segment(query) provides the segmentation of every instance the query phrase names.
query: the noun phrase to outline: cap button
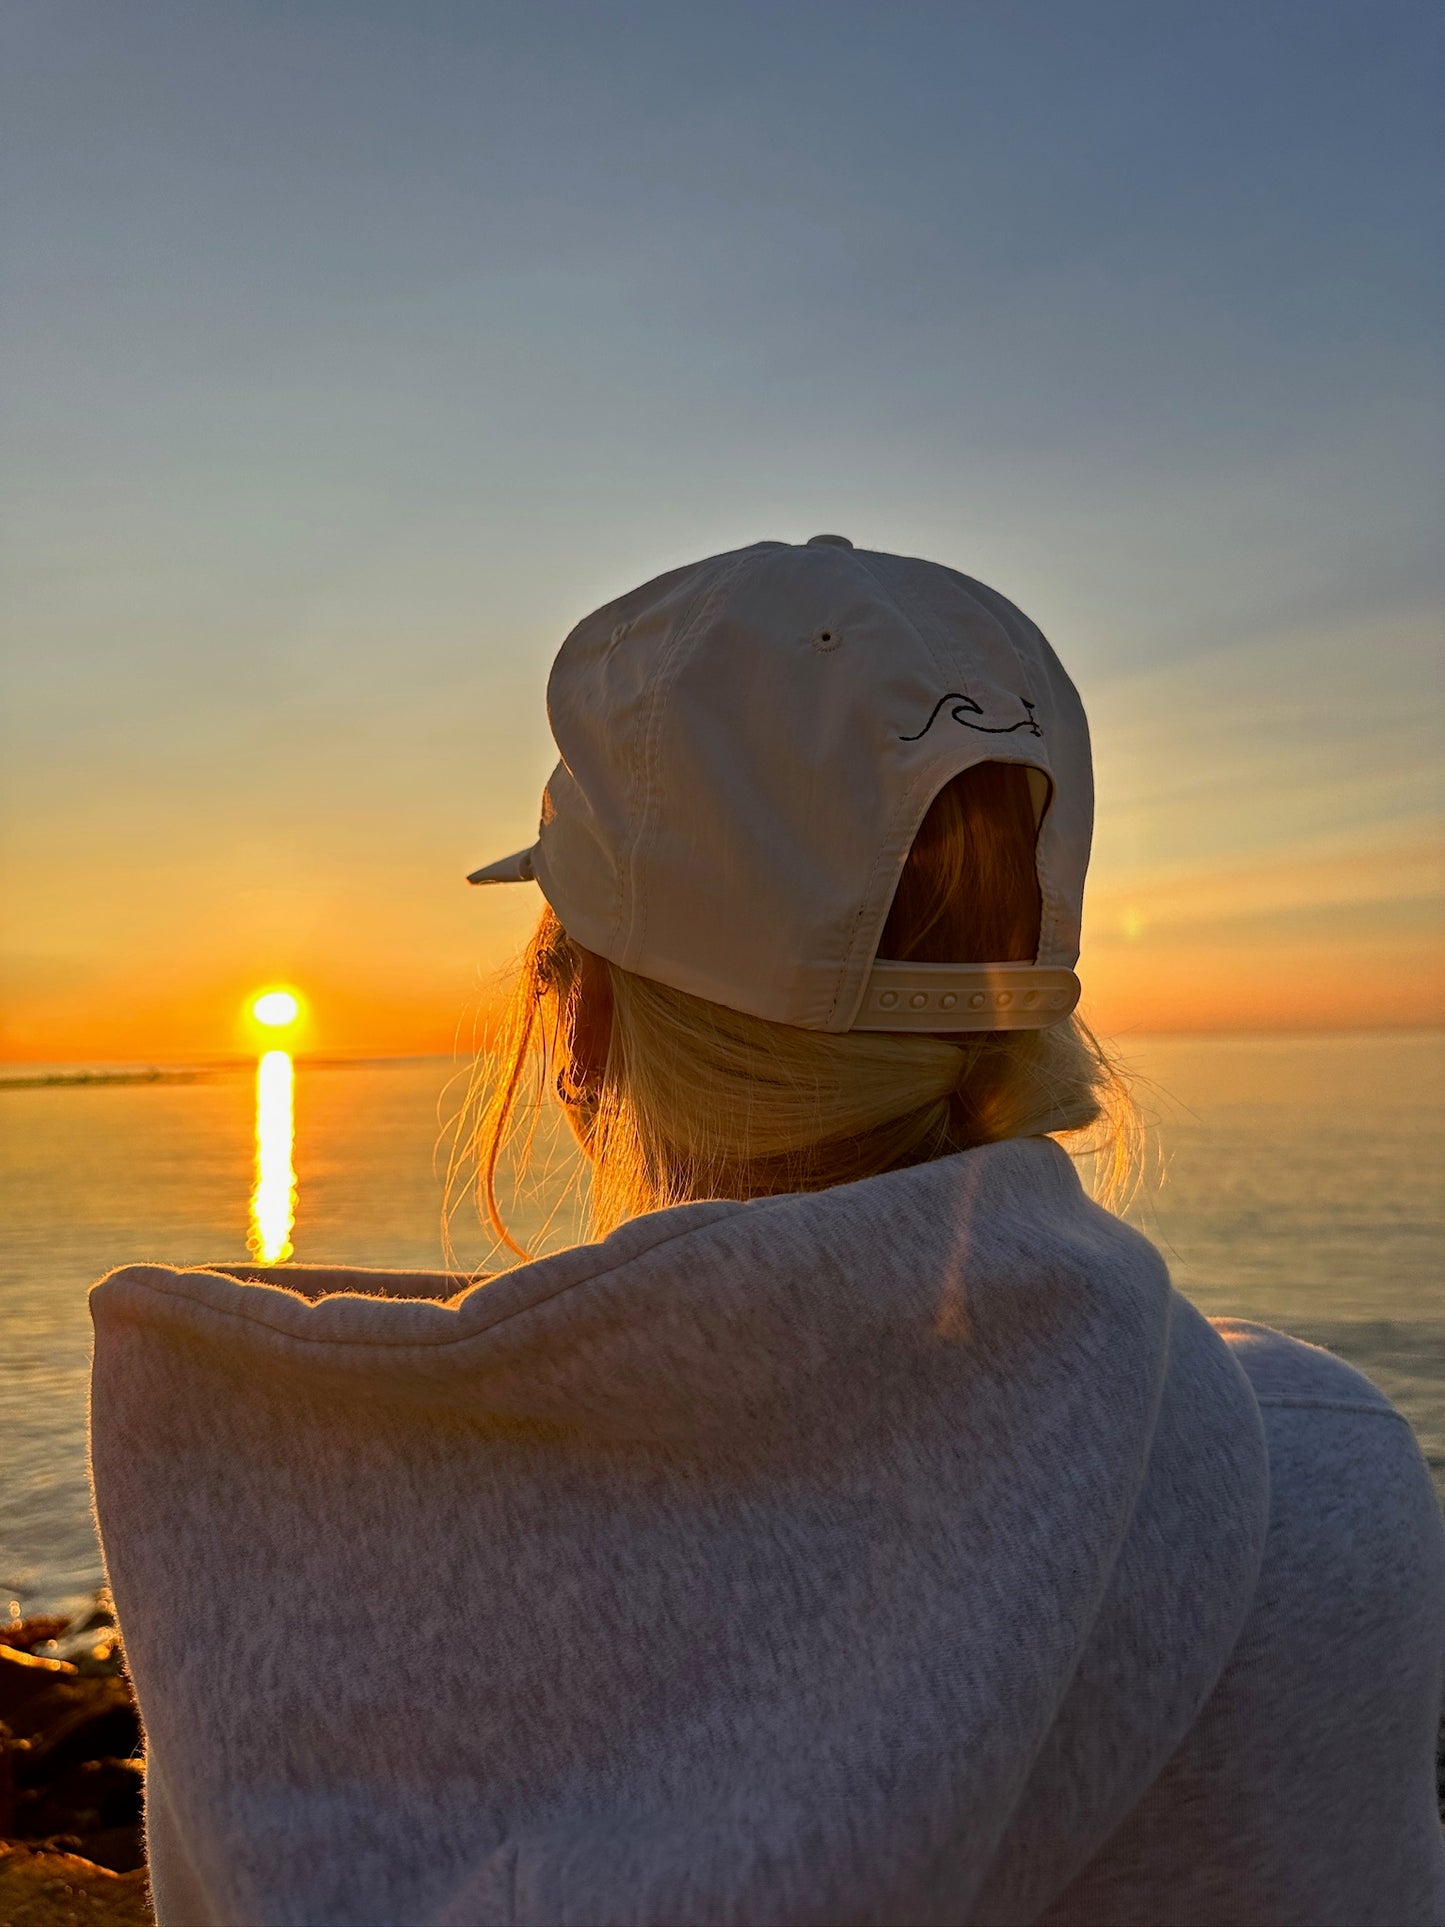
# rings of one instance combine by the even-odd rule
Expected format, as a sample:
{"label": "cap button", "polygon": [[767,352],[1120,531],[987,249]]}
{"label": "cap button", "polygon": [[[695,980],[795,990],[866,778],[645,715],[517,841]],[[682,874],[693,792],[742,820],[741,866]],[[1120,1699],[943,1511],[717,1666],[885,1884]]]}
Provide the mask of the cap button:
{"label": "cap button", "polygon": [[849,538],[840,534],[816,534],[808,540],[805,546],[831,546],[850,549],[854,546]]}

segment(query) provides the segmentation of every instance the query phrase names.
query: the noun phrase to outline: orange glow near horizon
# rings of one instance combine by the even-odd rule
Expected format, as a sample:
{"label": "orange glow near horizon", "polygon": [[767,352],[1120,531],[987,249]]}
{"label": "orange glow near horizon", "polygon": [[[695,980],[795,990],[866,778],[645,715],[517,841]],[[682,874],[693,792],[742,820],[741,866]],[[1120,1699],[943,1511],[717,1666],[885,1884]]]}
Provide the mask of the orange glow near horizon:
{"label": "orange glow near horizon", "polygon": [[[186,978],[159,979],[140,964],[116,968],[100,992],[59,979],[23,1013],[13,1007],[1,1057],[13,1063],[191,1063],[256,1055],[279,1045],[292,1056],[471,1055],[492,1039],[507,991],[504,957],[520,943],[488,947],[485,972],[459,943],[450,956],[439,942],[431,956],[365,956],[348,971],[320,949],[296,961],[308,991],[294,1027],[266,1028],[251,1013],[258,992],[237,981],[232,961],[223,956],[199,954]],[[1257,928],[1248,918],[1199,931],[1177,926],[1173,915],[1188,893],[1178,884],[1168,892],[1133,885],[1095,898],[1080,965],[1087,1021],[1102,1034],[1435,1028],[1445,1024],[1445,967],[1432,931],[1374,931],[1367,916],[1338,913],[1335,929],[1292,932]],[[1361,998],[1361,985],[1388,986],[1389,997]]]}
{"label": "orange glow near horizon", "polygon": [[[296,877],[275,903],[248,906],[258,934],[238,938],[234,903],[206,898],[207,879],[168,878],[167,898],[186,904],[186,920],[155,930],[129,898],[115,907],[104,945],[78,925],[53,965],[36,924],[33,965],[14,966],[3,1001],[0,1058],[16,1064],[232,1062],[280,1046],[299,1064],[306,1057],[471,1055],[494,1035],[515,960],[534,929],[541,900],[533,885],[488,894],[445,887],[425,871],[395,875],[384,892],[369,873],[354,889],[324,875]],[[1293,827],[1254,849],[1229,827],[1194,848],[1188,842],[1201,807],[1192,795],[1176,807],[1129,796],[1104,820],[1086,907],[1081,971],[1087,1019],[1101,1035],[1427,1028],[1445,1025],[1445,970],[1438,847],[1424,822],[1302,837]],[[294,998],[295,1018],[269,1027],[255,1012],[261,999]],[[12,893],[18,904],[44,903],[39,881]],[[68,896],[51,920],[71,915]]]}
{"label": "orange glow near horizon", "polygon": [[291,1235],[295,1220],[297,1184],[293,1160],[294,1132],[294,1068],[291,1056],[281,1049],[263,1052],[257,1064],[255,1122],[255,1179],[250,1202],[250,1227],[247,1242],[249,1253],[264,1265],[284,1262],[293,1252]]}

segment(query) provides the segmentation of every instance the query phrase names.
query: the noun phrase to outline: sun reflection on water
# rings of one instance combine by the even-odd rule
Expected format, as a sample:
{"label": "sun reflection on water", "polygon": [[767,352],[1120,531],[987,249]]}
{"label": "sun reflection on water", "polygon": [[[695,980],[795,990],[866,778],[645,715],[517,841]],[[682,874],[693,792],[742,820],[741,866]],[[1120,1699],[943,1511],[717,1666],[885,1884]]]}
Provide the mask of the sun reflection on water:
{"label": "sun reflection on water", "polygon": [[257,1065],[255,1124],[255,1180],[251,1198],[248,1250],[261,1264],[281,1263],[293,1252],[291,1233],[295,1222],[296,1178],[293,1162],[294,1122],[294,1072],[292,1058],[285,1050],[275,1049],[262,1053]]}

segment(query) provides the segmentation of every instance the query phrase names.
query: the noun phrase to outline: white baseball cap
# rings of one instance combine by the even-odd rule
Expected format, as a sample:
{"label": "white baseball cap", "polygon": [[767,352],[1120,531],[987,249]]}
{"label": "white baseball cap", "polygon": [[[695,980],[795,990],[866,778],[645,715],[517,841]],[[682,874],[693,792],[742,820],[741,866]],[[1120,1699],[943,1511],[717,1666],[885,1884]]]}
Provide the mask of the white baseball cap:
{"label": "white baseball cap", "polygon": [[[1075,966],[1094,808],[1087,722],[1076,691],[1040,630],[998,592],[936,563],[857,549],[844,537],[818,534],[802,545],[768,541],[669,572],[585,618],[564,641],[548,681],[548,714],[561,759],[545,790],[536,844],[472,873],[472,884],[535,880],[572,939],[627,970],[739,1011],[804,1029],[944,1032],[1039,1028],[1066,1019],[1080,996]],[[1026,766],[1041,815],[1036,852],[1043,913],[1035,961],[945,964],[879,960],[876,952],[902,869],[928,807],[952,777],[988,760]]]}

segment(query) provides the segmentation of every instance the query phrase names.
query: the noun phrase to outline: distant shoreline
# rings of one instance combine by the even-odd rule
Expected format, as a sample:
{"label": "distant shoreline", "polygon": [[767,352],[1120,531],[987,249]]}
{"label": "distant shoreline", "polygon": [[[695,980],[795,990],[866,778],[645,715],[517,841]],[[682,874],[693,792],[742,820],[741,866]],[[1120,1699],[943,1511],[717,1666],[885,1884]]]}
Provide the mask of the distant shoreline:
{"label": "distant shoreline", "polygon": [[0,1074],[0,1089],[98,1085],[179,1084],[207,1081],[234,1073],[240,1066],[227,1065],[207,1068],[153,1067],[139,1069],[121,1068],[46,1070],[31,1074]]}
{"label": "distant shoreline", "polygon": [[[37,1066],[32,1069],[0,1066],[0,1090],[38,1088],[140,1085],[173,1085],[209,1082],[254,1072],[256,1057],[242,1056],[201,1065],[119,1066]],[[299,1053],[294,1056],[298,1069],[345,1069],[446,1061],[444,1054],[386,1055],[359,1057]]]}
{"label": "distant shoreline", "polygon": [[[213,1081],[255,1072],[256,1055],[236,1055],[189,1064],[85,1064],[0,1062],[0,1090],[139,1085],[178,1085]],[[1275,1046],[1306,1042],[1360,1042],[1387,1037],[1413,1036],[1434,1040],[1445,1036],[1441,1026],[1409,1025],[1347,1030],[1302,1029],[1231,1031],[1182,1030],[1120,1031],[1109,1033],[1108,1046],[1126,1055],[1133,1046],[1161,1043]],[[474,1053],[439,1052],[353,1054],[293,1052],[297,1070],[367,1068],[451,1062],[459,1068],[471,1062]]]}

